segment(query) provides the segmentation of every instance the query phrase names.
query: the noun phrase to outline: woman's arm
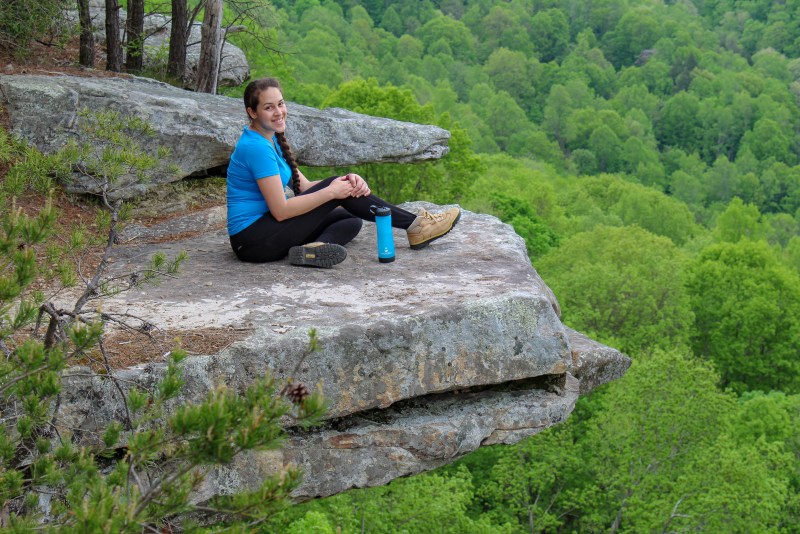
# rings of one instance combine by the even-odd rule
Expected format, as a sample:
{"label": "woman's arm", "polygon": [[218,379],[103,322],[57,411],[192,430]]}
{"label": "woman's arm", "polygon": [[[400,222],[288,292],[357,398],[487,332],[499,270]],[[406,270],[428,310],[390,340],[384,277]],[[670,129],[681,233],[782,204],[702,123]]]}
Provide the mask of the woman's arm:
{"label": "woman's arm", "polygon": [[276,220],[280,221],[306,213],[330,200],[348,198],[353,191],[353,184],[347,179],[333,180],[329,186],[309,194],[297,196],[286,199],[282,183],[279,174],[259,179],[257,181],[258,186],[269,208],[270,212]]}
{"label": "woman's arm", "polygon": [[301,192],[305,191],[320,182],[318,181],[309,181],[298,168],[299,182],[299,187]]}
{"label": "woman's arm", "polygon": [[[350,196],[357,197],[366,196],[372,193],[371,191],[363,178],[353,172],[338,178],[343,179],[347,179],[353,186],[353,190]],[[309,181],[298,168],[300,192],[303,192],[320,182],[318,181]]]}

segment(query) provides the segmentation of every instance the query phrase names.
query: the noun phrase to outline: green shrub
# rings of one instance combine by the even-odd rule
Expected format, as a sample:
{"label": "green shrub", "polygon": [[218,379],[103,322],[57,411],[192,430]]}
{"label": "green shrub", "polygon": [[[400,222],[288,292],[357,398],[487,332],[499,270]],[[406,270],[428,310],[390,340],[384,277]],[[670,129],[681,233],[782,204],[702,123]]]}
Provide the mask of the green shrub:
{"label": "green shrub", "polygon": [[4,0],[0,5],[0,48],[4,48],[13,52],[19,57],[24,57],[28,55],[32,41],[46,37],[52,37],[58,34],[63,35],[67,33],[63,13],[64,9],[68,7],[75,8],[74,2],[68,2],[64,0]]}
{"label": "green shrub", "polygon": [[[131,133],[148,134],[147,123],[113,113],[81,114],[83,144],[73,143],[50,157],[29,148],[8,151],[9,139],[2,136],[3,158],[12,164],[3,189],[11,208],[0,212],[0,464],[0,527],[15,532],[45,531],[141,533],[192,529],[182,515],[199,509],[189,498],[202,480],[202,469],[231,462],[240,452],[278,448],[284,435],[284,420],[303,427],[318,422],[324,410],[321,394],[296,385],[292,389],[267,377],[253,382],[241,395],[222,386],[211,391],[201,403],[177,405],[170,413],[164,407],[182,392],[181,362],[187,355],[177,347],[169,353],[165,370],[156,383],[141,387],[119,379],[110,367],[104,343],[104,325],[109,321],[147,337],[153,326],[147,319],[103,310],[103,298],[175,272],[187,255],[180,253],[172,260],[159,252],[145,268],[121,275],[108,273],[108,265],[126,210],[112,195],[124,176],[145,180],[164,167],[164,151],[146,154]],[[25,214],[11,195],[46,186],[57,176],[78,176],[95,184],[102,208],[96,224],[105,232],[102,259],[93,270],[85,267],[75,276],[88,240],[83,227],[57,233],[58,213],[50,200],[34,215]],[[123,412],[112,422],[95,430],[103,442],[79,446],[55,424],[64,373],[69,367],[87,363],[99,371],[91,377],[94,384],[105,381],[118,393]],[[202,511],[247,522],[233,527],[245,532],[288,501],[288,494],[299,483],[299,471],[292,468],[267,479],[252,493],[216,497],[202,507]],[[69,306],[61,286],[83,284]],[[300,361],[316,350],[316,335],[311,330],[309,348]],[[47,286],[47,295],[34,289]]]}
{"label": "green shrub", "polygon": [[527,202],[521,199],[500,193],[492,193],[490,199],[492,210],[502,221],[511,224],[516,232],[525,240],[528,255],[532,258],[537,258],[559,243],[559,237],[550,227],[539,218]]}

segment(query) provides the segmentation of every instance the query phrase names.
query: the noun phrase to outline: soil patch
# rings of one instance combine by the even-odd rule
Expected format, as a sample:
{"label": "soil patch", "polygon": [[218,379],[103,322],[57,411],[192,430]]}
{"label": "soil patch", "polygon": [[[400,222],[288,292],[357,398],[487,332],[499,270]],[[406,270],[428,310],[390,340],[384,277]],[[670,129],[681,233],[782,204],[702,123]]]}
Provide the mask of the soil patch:
{"label": "soil patch", "polygon": [[[133,330],[110,330],[104,338],[104,348],[111,367],[117,369],[139,364],[163,361],[168,352],[179,346],[190,354],[213,354],[246,337],[250,330],[227,327],[190,330],[152,330],[148,332]],[[129,222],[149,226],[225,203],[224,178],[197,178],[169,184],[141,198],[130,201],[132,217]],[[62,243],[66,243],[74,227],[81,227],[91,244],[74,254],[75,265],[84,277],[91,277],[100,261],[107,237],[106,231],[97,225],[97,212],[103,208],[94,197],[68,194],[54,183],[53,204],[59,209],[54,238]],[[17,58],[5,50],[0,50],[0,74],[65,74],[90,77],[128,77],[128,74],[104,71],[105,59],[99,47],[95,70],[84,68],[77,65],[79,39],[75,37],[62,46],[33,43],[30,54],[23,59]],[[16,207],[28,216],[35,216],[45,204],[48,196],[34,191],[28,191],[14,200]],[[47,282],[57,265],[47,262],[44,247],[37,247],[37,259],[42,277],[32,288],[54,290],[53,282]],[[83,362],[100,371],[103,366],[103,357],[98,349]],[[8,131],[9,123],[7,112],[0,105],[0,128]],[[0,183],[4,180],[12,162],[0,162]],[[178,234],[168,241],[186,237]]]}
{"label": "soil patch", "polygon": [[17,57],[10,51],[0,48],[0,73],[7,74],[68,74],[76,76],[93,77],[129,77],[130,74],[106,71],[106,59],[103,45],[94,44],[96,57],[94,68],[81,67],[78,62],[80,37],[76,36],[63,43],[50,43],[32,42],[29,53],[23,58]]}
{"label": "soil patch", "polygon": [[[243,340],[251,333],[250,329],[229,328],[206,328],[188,331],[173,330],[153,331],[146,333],[130,330],[114,332],[105,337],[104,345],[110,366],[114,369],[126,368],[134,365],[155,362],[163,362],[170,351],[179,346],[190,355],[214,354],[226,348],[237,341]],[[101,363],[96,360],[95,365]]]}

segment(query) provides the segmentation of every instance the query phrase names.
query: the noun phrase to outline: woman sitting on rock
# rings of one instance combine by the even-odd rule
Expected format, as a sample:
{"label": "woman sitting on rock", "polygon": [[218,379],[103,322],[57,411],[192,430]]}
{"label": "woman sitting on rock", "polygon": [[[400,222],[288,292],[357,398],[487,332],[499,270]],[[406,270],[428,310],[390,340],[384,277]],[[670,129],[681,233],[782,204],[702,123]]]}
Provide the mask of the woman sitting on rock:
{"label": "woman sitting on rock", "polygon": [[459,208],[452,208],[438,214],[431,214],[424,210],[418,216],[388,203],[373,195],[363,178],[353,173],[310,183],[298,169],[285,135],[287,111],[278,80],[265,78],[249,83],[244,92],[245,107],[251,122],[244,130],[231,157],[227,172],[228,231],[232,248],[240,260],[250,262],[266,262],[278,260],[288,256],[291,264],[321,267],[330,267],[344,260],[347,254],[344,246],[359,233],[363,220],[375,221],[370,209],[373,205],[387,207],[391,210],[392,226],[407,230],[408,241],[412,249],[423,248],[452,229],[460,217]]}

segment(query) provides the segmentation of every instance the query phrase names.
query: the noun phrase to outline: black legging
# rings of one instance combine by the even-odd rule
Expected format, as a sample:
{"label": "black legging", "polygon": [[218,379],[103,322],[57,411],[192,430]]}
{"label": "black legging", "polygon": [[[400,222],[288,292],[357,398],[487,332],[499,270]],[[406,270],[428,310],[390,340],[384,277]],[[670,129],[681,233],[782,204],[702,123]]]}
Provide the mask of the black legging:
{"label": "black legging", "polygon": [[[238,258],[243,261],[260,263],[279,260],[286,257],[291,247],[317,241],[344,245],[352,240],[360,231],[363,220],[374,221],[374,216],[370,210],[371,205],[390,207],[393,227],[407,229],[416,217],[416,215],[392,205],[373,195],[362,197],[351,197],[331,200],[306,213],[280,221],[278,221],[268,212],[248,227],[234,235],[230,236],[231,245]],[[333,176],[321,181],[301,194],[308,194],[328,186],[337,177]]]}

